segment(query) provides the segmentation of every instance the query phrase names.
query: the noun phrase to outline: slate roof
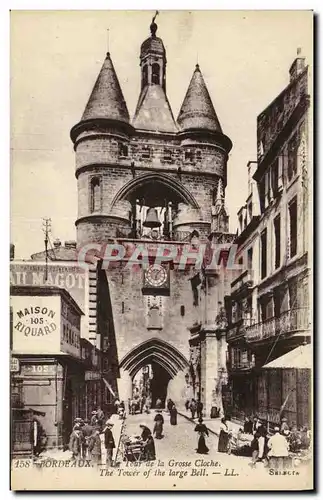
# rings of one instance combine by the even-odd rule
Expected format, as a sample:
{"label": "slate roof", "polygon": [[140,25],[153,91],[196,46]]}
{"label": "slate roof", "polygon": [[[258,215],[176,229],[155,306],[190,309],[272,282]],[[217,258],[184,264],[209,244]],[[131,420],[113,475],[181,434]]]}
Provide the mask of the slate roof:
{"label": "slate roof", "polygon": [[198,64],[197,64],[191,80],[186,94],[178,116],[177,123],[182,131],[190,129],[204,129],[212,131],[222,132],[221,126],[218,119],[203,77]]}
{"label": "slate roof", "polygon": [[132,125],[137,129],[159,132],[170,133],[176,133],[178,130],[166,95],[162,87],[156,84],[157,85],[147,85],[141,92],[138,102]]}
{"label": "slate roof", "polygon": [[163,55],[165,55],[165,50],[162,39],[158,37],[154,36],[152,36],[148,38],[142,43],[140,53],[141,57],[143,57],[148,53]]}
{"label": "slate roof", "polygon": [[129,123],[129,115],[127,107],[114,67],[109,53],[108,52],[99,74],[83,114],[81,121],[98,118],[103,118],[117,120],[123,122]]}

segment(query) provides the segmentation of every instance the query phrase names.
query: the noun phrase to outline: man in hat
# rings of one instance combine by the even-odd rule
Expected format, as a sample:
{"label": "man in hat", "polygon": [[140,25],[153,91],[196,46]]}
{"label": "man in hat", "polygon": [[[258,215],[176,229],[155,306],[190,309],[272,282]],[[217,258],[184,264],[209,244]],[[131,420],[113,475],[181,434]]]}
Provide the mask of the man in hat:
{"label": "man in hat", "polygon": [[70,438],[69,448],[72,453],[72,459],[76,459],[81,457],[83,442],[83,437],[81,429],[81,425],[78,423],[76,423],[73,428]]}
{"label": "man in hat", "polygon": [[93,410],[95,411],[92,411],[91,421],[90,422],[91,426],[95,427],[96,426],[98,425],[97,411]]}
{"label": "man in hat", "polygon": [[106,463],[107,467],[111,467],[112,465],[113,450],[115,447],[115,443],[114,438],[112,433],[112,429],[114,424],[109,420],[106,423],[106,428],[105,426],[104,434],[106,453]]}

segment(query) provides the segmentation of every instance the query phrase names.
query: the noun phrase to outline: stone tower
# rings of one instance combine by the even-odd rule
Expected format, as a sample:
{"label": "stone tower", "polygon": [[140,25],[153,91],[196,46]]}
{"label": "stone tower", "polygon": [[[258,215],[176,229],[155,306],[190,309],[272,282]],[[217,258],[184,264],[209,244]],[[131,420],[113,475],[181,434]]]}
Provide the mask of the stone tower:
{"label": "stone tower", "polygon": [[[230,139],[223,133],[199,66],[195,68],[176,123],[166,93],[166,51],[162,40],[156,36],[157,26],[154,20],[150,26],[150,36],[142,43],[140,51],[141,90],[133,120],[130,124],[128,111],[110,55],[106,57],[80,122],[72,128],[71,135],[76,155],[76,174],[78,185],[78,218],[76,222],[78,247],[90,242],[104,243],[112,239],[126,245],[139,243],[148,249],[150,263],[154,247],[162,242],[175,246],[177,251],[194,238],[202,242],[215,230],[227,231],[224,204],[228,154],[232,146]],[[189,329],[197,319],[197,305],[192,295],[192,269],[179,270],[178,263],[176,259],[164,266],[164,270],[151,267],[147,270],[140,266],[130,268],[125,260],[107,269],[121,372],[120,393],[123,398],[131,397],[131,380],[140,369],[150,363],[154,373],[154,380],[163,380],[164,386],[157,387],[152,398],[170,396],[174,401],[183,402],[189,373]]]}

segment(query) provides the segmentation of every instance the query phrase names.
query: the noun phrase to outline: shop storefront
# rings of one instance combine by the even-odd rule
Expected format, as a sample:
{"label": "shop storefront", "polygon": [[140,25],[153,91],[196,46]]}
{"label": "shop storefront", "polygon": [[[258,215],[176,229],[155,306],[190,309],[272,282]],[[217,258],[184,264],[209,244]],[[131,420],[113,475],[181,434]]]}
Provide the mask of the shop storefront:
{"label": "shop storefront", "polygon": [[37,453],[40,448],[62,447],[67,444],[72,429],[73,419],[85,411],[85,385],[84,374],[85,368],[80,355],[80,320],[82,312],[67,291],[56,287],[11,287],[11,344],[12,360],[11,385],[12,427],[12,454],[28,453],[28,448]]}

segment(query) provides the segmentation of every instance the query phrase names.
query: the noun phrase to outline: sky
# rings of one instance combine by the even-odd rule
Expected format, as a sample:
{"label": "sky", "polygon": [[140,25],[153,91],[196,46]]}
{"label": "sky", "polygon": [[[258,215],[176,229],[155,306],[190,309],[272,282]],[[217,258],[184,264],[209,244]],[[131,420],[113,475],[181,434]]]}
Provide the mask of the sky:
{"label": "sky", "polygon": [[[133,116],[140,90],[139,52],[141,43],[150,35],[149,28],[154,11],[13,11],[11,15],[11,60],[10,81],[11,105],[11,242],[15,244],[16,258],[28,259],[31,254],[44,249],[44,236],[42,230],[42,217],[52,217],[52,240],[59,237],[62,241],[76,239],[75,221],[77,217],[77,190],[74,151],[69,135],[70,130],[80,119],[106,54],[109,49],[130,114]],[[156,20],[158,27],[157,35],[163,39],[167,54],[167,95],[176,119],[197,61],[203,75],[224,133],[232,140],[233,146],[228,163],[228,182],[226,192],[226,204],[230,217],[230,230],[235,231],[237,224],[236,212],[244,204],[247,194],[247,162],[256,159],[256,118],[289,83],[289,69],[300,46],[311,71],[312,61],[312,15],[310,11],[161,11]]]}

